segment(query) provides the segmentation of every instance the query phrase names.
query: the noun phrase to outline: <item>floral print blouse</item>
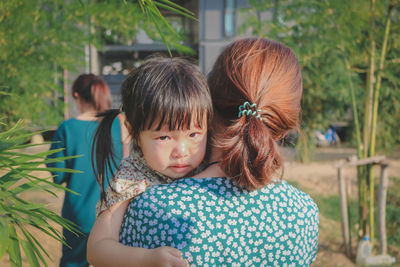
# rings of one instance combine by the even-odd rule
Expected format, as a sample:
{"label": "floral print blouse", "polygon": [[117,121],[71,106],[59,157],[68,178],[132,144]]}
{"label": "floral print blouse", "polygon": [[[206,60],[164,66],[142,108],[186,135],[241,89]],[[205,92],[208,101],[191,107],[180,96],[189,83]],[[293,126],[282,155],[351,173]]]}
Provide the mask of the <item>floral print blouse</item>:
{"label": "floral print blouse", "polygon": [[122,159],[118,168],[112,179],[110,181],[105,193],[105,201],[99,200],[96,207],[96,212],[97,216],[103,211],[115,204],[119,202],[133,198],[144,192],[149,187],[155,185],[167,183],[170,183],[174,180],[157,172],[150,168],[147,164],[140,149],[134,148],[129,157]]}

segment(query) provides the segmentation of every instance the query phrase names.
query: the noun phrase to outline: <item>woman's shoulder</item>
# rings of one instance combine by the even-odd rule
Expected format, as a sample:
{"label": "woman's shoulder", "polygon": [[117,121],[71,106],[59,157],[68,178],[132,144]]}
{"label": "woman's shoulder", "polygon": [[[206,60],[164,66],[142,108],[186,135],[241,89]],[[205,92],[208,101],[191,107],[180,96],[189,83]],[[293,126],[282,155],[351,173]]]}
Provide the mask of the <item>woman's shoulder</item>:
{"label": "woman's shoulder", "polygon": [[78,136],[82,137],[82,136],[86,137],[86,136],[89,132],[90,134],[94,132],[98,125],[97,121],[87,121],[79,120],[75,118],[69,118],[71,119],[64,120],[59,126],[56,131],[55,135],[58,136],[62,136],[67,137],[69,136],[75,139],[79,137]]}
{"label": "woman's shoulder", "polygon": [[286,181],[281,181],[278,185],[279,191],[284,193],[287,197],[293,201],[297,201],[299,203],[303,205],[309,205],[313,206],[318,209],[316,204],[312,198],[309,194],[297,188]]}
{"label": "woman's shoulder", "polygon": [[83,126],[84,125],[88,125],[97,124],[97,121],[89,120],[81,120],[74,118],[64,120],[60,125],[59,128],[77,127]]}
{"label": "woman's shoulder", "polygon": [[249,191],[239,187],[230,179],[226,177],[213,177],[211,178],[185,178],[177,180],[170,184],[159,185],[152,187],[149,193],[154,194],[162,194],[174,192],[179,195],[180,193],[190,190],[192,194],[199,194],[203,195],[210,194],[223,197],[225,196],[229,197],[246,198],[260,199],[264,202],[286,202],[292,205],[292,204],[302,208],[304,207],[308,207],[314,210],[318,210],[318,208],[314,201],[310,196],[310,195],[304,192],[285,181],[281,181],[269,184],[263,188],[253,191]]}

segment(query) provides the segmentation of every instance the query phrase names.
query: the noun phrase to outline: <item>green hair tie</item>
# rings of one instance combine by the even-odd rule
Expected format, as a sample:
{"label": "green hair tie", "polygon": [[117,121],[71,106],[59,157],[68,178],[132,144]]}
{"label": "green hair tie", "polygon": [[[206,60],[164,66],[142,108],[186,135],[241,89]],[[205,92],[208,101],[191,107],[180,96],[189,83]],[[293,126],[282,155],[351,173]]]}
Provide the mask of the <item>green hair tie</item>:
{"label": "green hair tie", "polygon": [[250,116],[250,115],[255,117],[258,119],[262,120],[260,112],[261,112],[261,109],[256,109],[257,107],[256,103],[251,104],[247,101],[243,103],[245,104],[239,106],[239,109],[238,118],[243,117],[241,116],[246,115],[246,117]]}

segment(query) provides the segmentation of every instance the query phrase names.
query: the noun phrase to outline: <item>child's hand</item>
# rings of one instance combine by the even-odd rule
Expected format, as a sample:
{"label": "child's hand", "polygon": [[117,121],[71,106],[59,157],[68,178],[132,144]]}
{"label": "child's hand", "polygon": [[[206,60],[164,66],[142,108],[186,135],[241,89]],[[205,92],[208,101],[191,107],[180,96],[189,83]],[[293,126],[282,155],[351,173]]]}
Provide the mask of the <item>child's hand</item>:
{"label": "child's hand", "polygon": [[149,250],[148,258],[149,266],[168,267],[184,267],[189,266],[187,261],[182,258],[182,253],[178,250],[174,248],[170,247],[160,247],[153,249]]}

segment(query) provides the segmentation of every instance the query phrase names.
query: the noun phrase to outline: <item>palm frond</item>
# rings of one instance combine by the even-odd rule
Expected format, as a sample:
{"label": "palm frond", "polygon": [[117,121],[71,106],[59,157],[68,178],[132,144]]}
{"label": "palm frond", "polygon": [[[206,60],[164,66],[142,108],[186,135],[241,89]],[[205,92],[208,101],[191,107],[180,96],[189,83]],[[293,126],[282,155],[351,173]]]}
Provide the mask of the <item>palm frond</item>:
{"label": "palm frond", "polygon": [[57,214],[47,209],[47,204],[35,203],[22,198],[21,194],[34,190],[38,192],[45,192],[57,197],[55,192],[59,190],[74,192],[66,188],[51,181],[52,175],[44,178],[32,174],[33,171],[46,172],[79,172],[74,170],[62,168],[46,168],[46,163],[58,162],[77,157],[48,158],[49,155],[61,151],[61,149],[31,153],[25,152],[25,149],[36,146],[36,144],[26,143],[29,138],[38,133],[27,133],[27,130],[23,128],[23,122],[19,121],[15,125],[0,133],[0,261],[4,254],[8,254],[10,259],[11,266],[22,266],[22,261],[21,254],[23,250],[25,256],[30,266],[47,266],[46,258],[50,258],[50,256],[43,247],[29,230],[31,227],[35,228],[58,241],[65,244],[64,238],[61,231],[53,225],[58,225],[76,234],[80,234],[76,225]]}

